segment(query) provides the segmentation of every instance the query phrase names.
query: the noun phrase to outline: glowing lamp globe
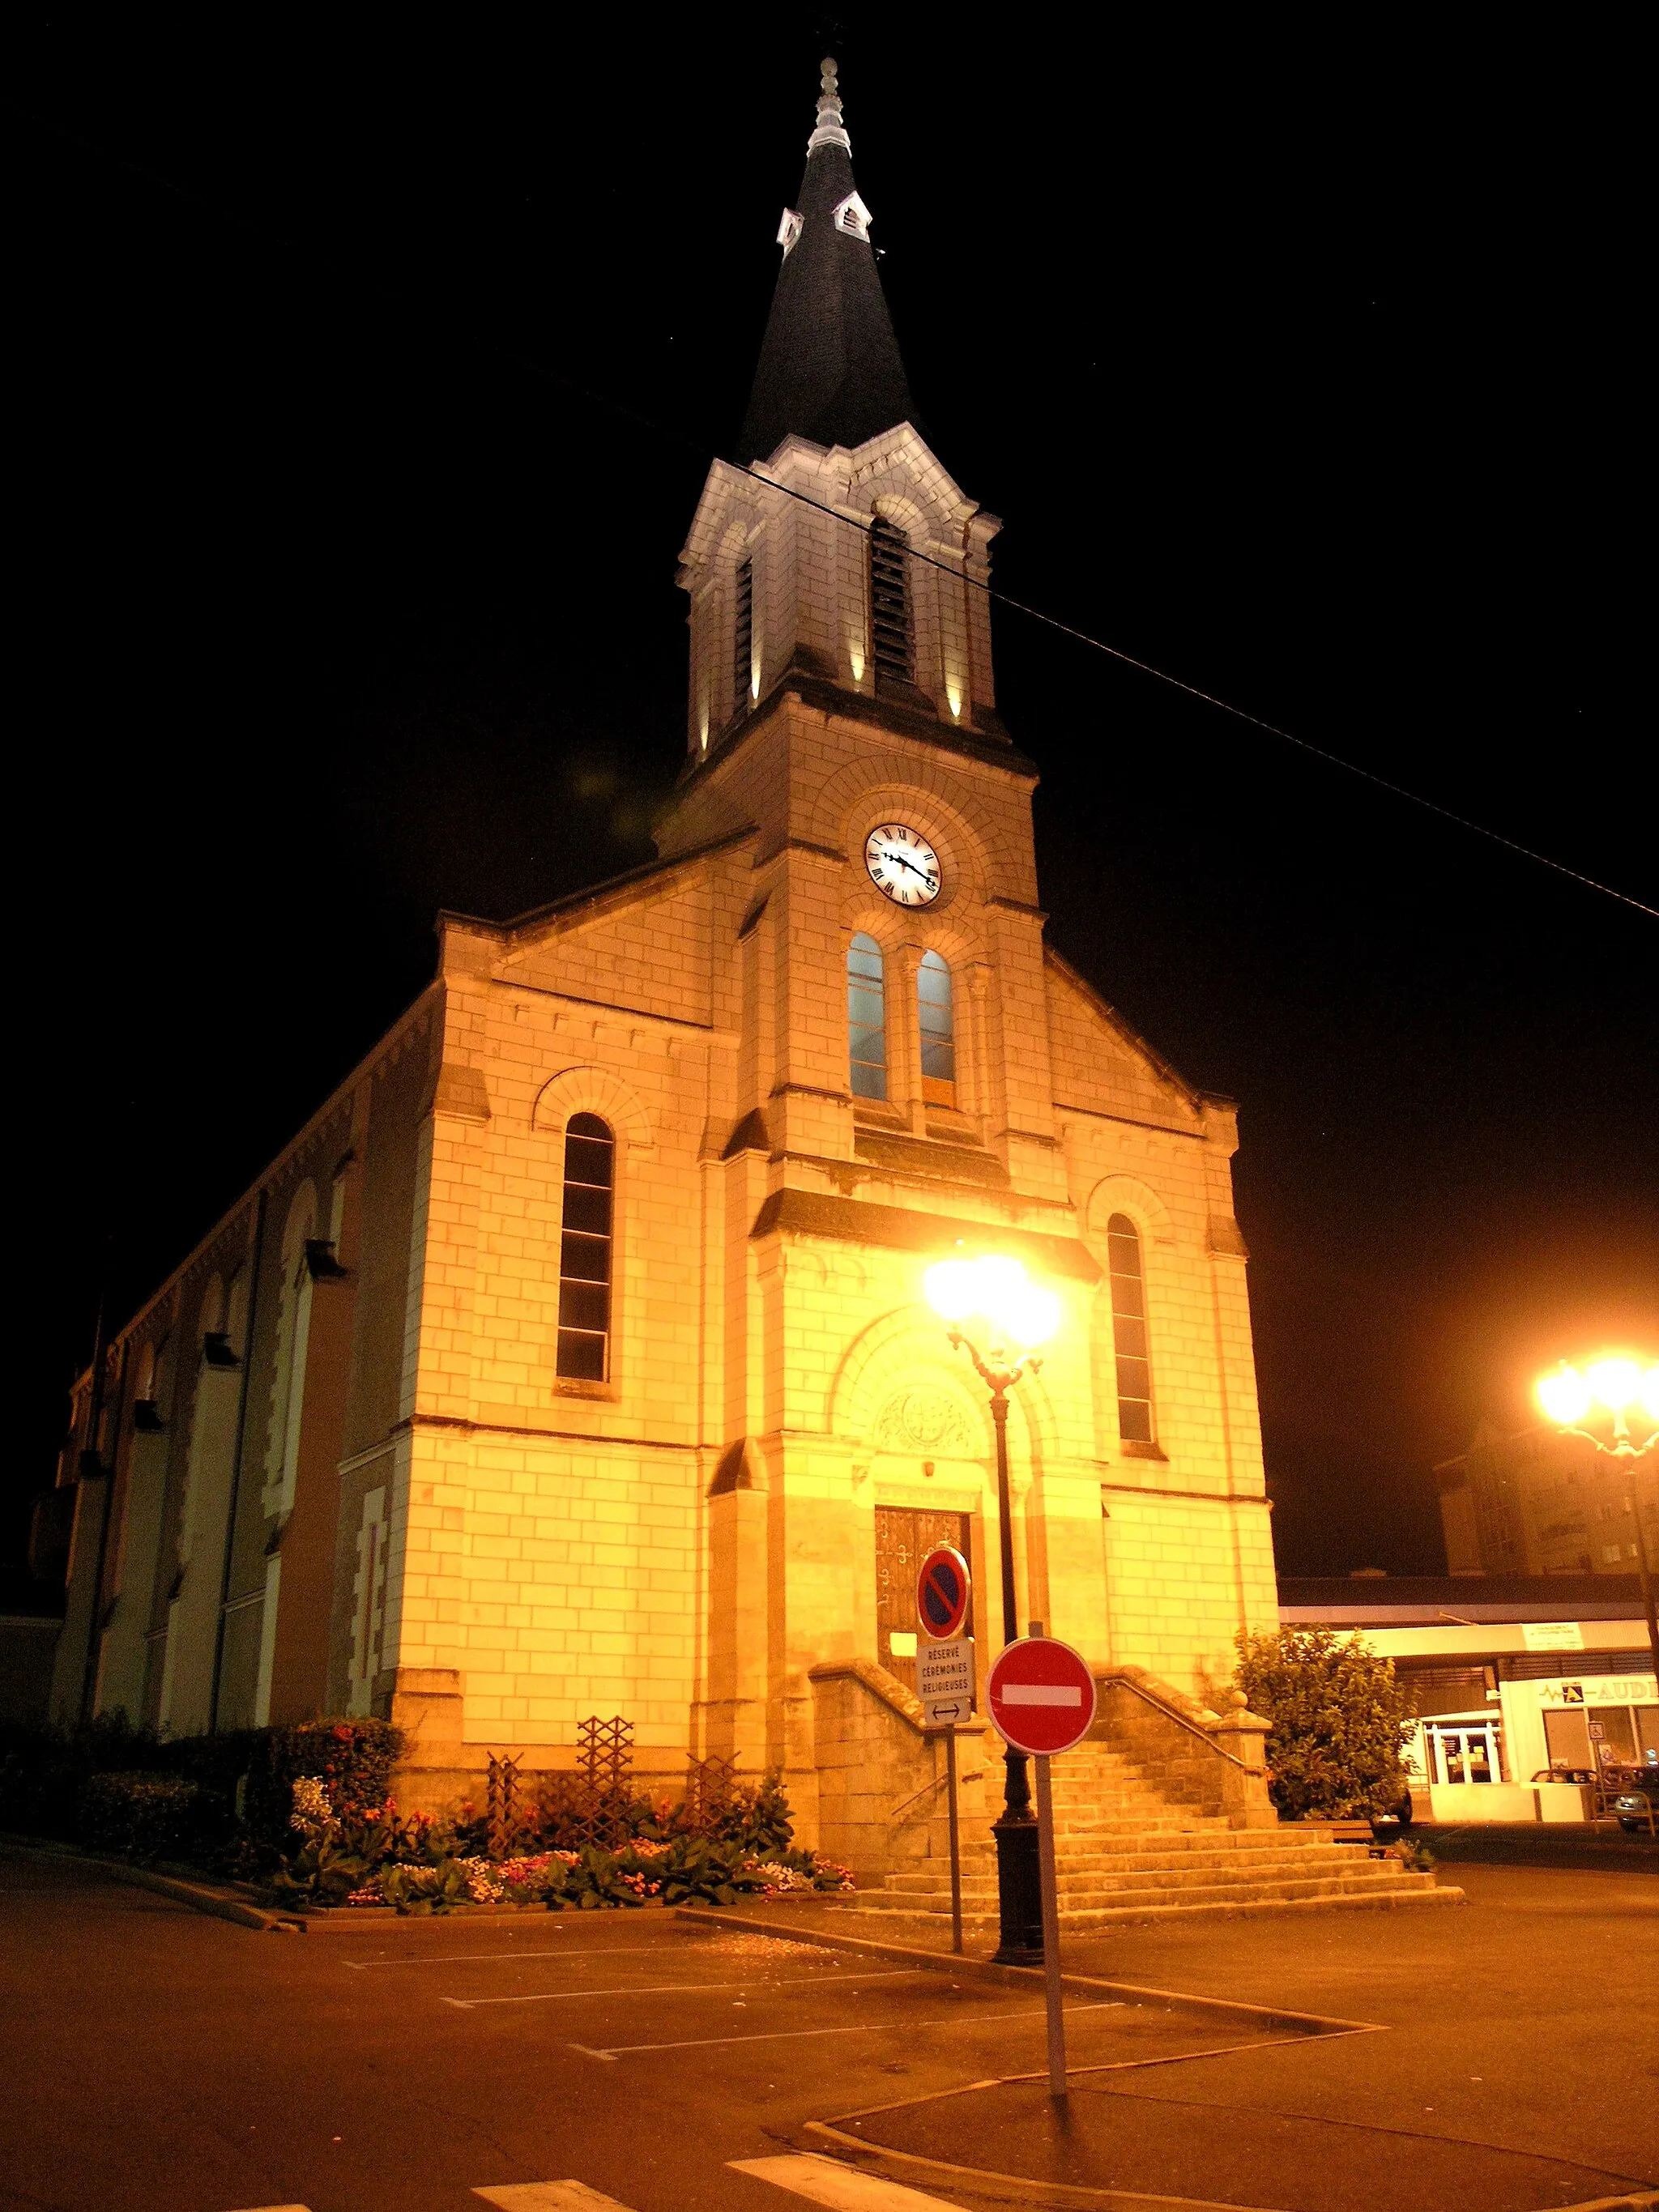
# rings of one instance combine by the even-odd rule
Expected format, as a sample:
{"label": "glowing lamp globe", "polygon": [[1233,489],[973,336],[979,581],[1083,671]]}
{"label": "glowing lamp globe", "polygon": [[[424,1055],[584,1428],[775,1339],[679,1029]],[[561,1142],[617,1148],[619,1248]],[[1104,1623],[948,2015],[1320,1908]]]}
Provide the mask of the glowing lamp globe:
{"label": "glowing lamp globe", "polygon": [[928,1302],[944,1320],[957,1324],[978,1317],[988,1322],[1000,1339],[1030,1350],[1049,1340],[1059,1326],[1062,1310],[1057,1296],[1030,1282],[1021,1262],[998,1255],[987,1255],[970,1261],[952,1260],[939,1262],[927,1270],[922,1283]]}
{"label": "glowing lamp globe", "polygon": [[1596,1401],[1612,1413],[1621,1413],[1641,1395],[1644,1381],[1642,1372],[1635,1360],[1614,1358],[1599,1361],[1590,1366],[1584,1379]]}
{"label": "glowing lamp globe", "polygon": [[1559,1427],[1575,1427],[1586,1415],[1592,1401],[1592,1390],[1583,1376],[1564,1362],[1559,1369],[1540,1377],[1535,1386],[1537,1398],[1547,1417]]}
{"label": "glowing lamp globe", "polygon": [[949,1322],[967,1321],[977,1310],[976,1277],[973,1264],[963,1261],[945,1261],[927,1268],[923,1278],[924,1292],[936,1313]]}
{"label": "glowing lamp globe", "polygon": [[1659,1364],[1648,1368],[1644,1376],[1640,1401],[1646,1416],[1653,1422],[1659,1425]]}

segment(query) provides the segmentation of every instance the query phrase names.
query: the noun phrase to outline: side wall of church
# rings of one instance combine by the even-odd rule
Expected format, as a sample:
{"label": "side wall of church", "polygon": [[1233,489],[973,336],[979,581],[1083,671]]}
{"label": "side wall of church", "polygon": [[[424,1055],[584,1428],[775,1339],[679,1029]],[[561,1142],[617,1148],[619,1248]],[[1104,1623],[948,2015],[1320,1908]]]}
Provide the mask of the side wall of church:
{"label": "side wall of church", "polygon": [[[343,1522],[354,1510],[353,1457],[385,1445],[398,1418],[417,1133],[430,1085],[428,1006],[415,1008],[114,1342],[101,1444],[114,1476],[106,1532],[100,1529],[103,1485],[91,1484],[69,1573],[84,1632],[64,1648],[53,1709],[64,1717],[79,1710],[88,1652],[94,1677],[93,1705],[178,1735],[309,1717],[344,1702],[331,1658],[343,1643],[337,1564]],[[389,1307],[397,1323],[388,1360],[385,1316]]]}
{"label": "side wall of church", "polygon": [[[379,1698],[389,1709],[400,1685],[441,1669],[462,1692],[461,1742],[532,1746],[554,1759],[573,1757],[576,1725],[588,1715],[621,1713],[634,1722],[641,1764],[683,1762],[703,1642],[702,1498],[720,1418],[708,1401],[718,1372],[705,1287],[720,1240],[705,1204],[710,1115],[728,1130],[738,1033],[729,977],[711,947],[736,945],[748,866],[694,864],[666,883],[563,922],[504,954],[499,939],[453,927],[446,939],[444,1037],[405,1341],[407,1453],[391,1504],[392,1553]],[[573,1113],[598,1114],[616,1139],[611,1356],[604,1382],[568,1380],[556,1373],[564,1132]]]}

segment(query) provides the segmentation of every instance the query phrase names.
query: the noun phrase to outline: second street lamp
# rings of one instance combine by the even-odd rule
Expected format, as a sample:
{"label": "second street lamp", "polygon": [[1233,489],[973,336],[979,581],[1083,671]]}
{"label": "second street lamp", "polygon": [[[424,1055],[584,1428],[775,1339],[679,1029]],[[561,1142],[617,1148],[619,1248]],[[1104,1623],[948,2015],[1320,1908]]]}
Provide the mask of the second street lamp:
{"label": "second street lamp", "polygon": [[[1598,1455],[1621,1463],[1629,1470],[1659,1448],[1659,1365],[1619,1356],[1595,1360],[1583,1373],[1565,1362],[1537,1379],[1534,1394],[1547,1415],[1565,1434],[1579,1437],[1593,1444]],[[1659,1679],[1659,1617],[1645,1536],[1642,1504],[1632,1471],[1626,1507],[1632,1517],[1640,1589],[1656,1677]],[[1611,1443],[1583,1425],[1595,1406],[1611,1419]],[[1631,1437],[1629,1419],[1632,1408],[1645,1417],[1651,1431],[1639,1446]]]}
{"label": "second street lamp", "polygon": [[[1018,1638],[1007,1447],[1008,1392],[1041,1364],[1036,1348],[1050,1339],[1062,1317],[1059,1298],[1030,1282],[1018,1261],[988,1256],[976,1260],[941,1261],[927,1270],[923,1284],[930,1304],[947,1323],[951,1345],[966,1350],[989,1393],[995,1439],[1004,1643]],[[1043,1950],[1038,1824],[1031,1800],[1026,1754],[1010,1747],[1005,1753],[1005,1808],[993,1828],[998,1862],[1000,1940],[996,1962],[1027,1965],[1042,1961]],[[982,1353],[963,1324],[981,1322],[987,1351]]]}

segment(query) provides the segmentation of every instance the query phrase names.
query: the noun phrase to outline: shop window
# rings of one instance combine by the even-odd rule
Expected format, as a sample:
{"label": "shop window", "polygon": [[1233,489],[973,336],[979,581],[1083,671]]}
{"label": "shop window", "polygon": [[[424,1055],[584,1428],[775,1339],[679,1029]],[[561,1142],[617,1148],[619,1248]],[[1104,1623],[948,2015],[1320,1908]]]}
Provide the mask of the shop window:
{"label": "shop window", "polygon": [[599,1382],[609,1379],[613,1255],[614,1141],[609,1126],[594,1114],[578,1113],[568,1123],[565,1145],[556,1371],[562,1378]]}
{"label": "shop window", "polygon": [[884,964],[881,949],[870,936],[860,932],[852,938],[848,957],[848,994],[849,1082],[854,1097],[882,1101],[887,1097]]}
{"label": "shop window", "polygon": [[877,676],[911,682],[914,666],[907,538],[892,524],[878,515],[872,521],[870,532],[870,592],[873,662]]}
{"label": "shop window", "polygon": [[1121,1213],[1113,1215],[1107,1224],[1120,1435],[1121,1442],[1151,1443],[1154,1439],[1150,1381],[1150,1364],[1140,1236],[1133,1220]]}
{"label": "shop window", "polygon": [[925,1102],[954,1108],[957,1099],[951,976],[949,966],[939,953],[930,950],[924,954],[918,970],[918,993],[923,1093]]}

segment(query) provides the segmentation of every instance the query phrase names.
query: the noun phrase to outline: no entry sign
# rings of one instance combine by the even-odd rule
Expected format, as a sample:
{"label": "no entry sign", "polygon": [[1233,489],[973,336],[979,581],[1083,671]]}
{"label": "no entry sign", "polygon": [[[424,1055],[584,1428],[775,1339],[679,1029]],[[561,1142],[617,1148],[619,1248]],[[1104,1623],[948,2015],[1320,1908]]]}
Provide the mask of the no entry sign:
{"label": "no entry sign", "polygon": [[958,1636],[968,1611],[971,1588],[969,1571],[963,1556],[951,1546],[937,1546],[928,1553],[919,1569],[916,1596],[919,1625],[925,1634],[936,1640],[951,1640]]}
{"label": "no entry sign", "polygon": [[1012,1748],[1036,1755],[1054,1756],[1073,1747],[1087,1735],[1096,1716],[1096,1688],[1088,1664],[1073,1648],[1056,1638],[1030,1638],[1009,1644],[994,1663],[988,1678],[988,1713],[998,1732]]}

